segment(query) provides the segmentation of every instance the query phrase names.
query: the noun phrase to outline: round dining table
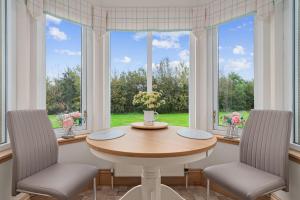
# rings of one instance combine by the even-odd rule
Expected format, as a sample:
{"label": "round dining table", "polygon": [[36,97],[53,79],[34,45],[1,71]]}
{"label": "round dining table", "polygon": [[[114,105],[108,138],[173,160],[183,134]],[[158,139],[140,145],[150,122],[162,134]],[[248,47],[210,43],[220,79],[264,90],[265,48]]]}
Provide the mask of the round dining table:
{"label": "round dining table", "polygon": [[168,186],[161,184],[161,180],[160,167],[171,166],[190,163],[206,158],[210,155],[217,142],[215,135],[211,139],[201,140],[186,138],[178,135],[176,131],[184,127],[170,126],[168,128],[157,130],[144,130],[132,128],[128,126],[113,128],[126,132],[124,136],[115,139],[107,140],[91,140],[88,136],[86,140],[92,153],[99,158],[116,163],[121,163],[142,166],[141,185],[135,187],[128,191],[120,200],[185,200],[180,195]]}

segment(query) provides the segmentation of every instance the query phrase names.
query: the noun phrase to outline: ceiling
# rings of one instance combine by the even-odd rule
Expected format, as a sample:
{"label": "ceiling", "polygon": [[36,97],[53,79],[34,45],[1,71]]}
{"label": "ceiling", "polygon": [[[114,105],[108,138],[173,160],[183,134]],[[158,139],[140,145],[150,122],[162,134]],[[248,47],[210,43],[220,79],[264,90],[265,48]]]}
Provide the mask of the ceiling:
{"label": "ceiling", "polygon": [[203,3],[209,1],[207,0],[87,0],[89,1],[95,5],[105,7],[190,7],[202,4]]}

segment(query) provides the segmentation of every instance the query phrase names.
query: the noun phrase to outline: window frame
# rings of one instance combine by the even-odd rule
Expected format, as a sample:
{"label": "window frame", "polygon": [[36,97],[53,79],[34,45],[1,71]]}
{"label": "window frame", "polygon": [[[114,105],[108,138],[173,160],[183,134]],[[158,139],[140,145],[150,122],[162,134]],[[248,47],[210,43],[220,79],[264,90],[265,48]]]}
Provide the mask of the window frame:
{"label": "window frame", "polygon": [[[80,26],[81,32],[81,73],[80,96],[81,112],[83,115],[85,112],[88,117],[87,110],[87,89],[88,81],[87,72],[88,54],[87,56],[88,48],[88,33],[87,35],[88,29],[89,28],[82,24],[73,21],[68,19],[66,19],[59,17],[47,13],[43,13],[45,14],[45,19],[47,14],[48,15],[53,16],[62,20],[64,20],[74,24]],[[85,124],[81,126],[77,126],[75,130],[73,129],[74,134],[77,135],[81,134],[84,131],[88,130],[88,120],[87,118]],[[57,129],[53,129],[57,138],[62,137],[65,133],[64,129],[62,128],[55,128]],[[45,62],[47,58],[47,53],[46,55],[47,50],[46,39],[45,42],[45,46],[44,44],[45,52]],[[48,26],[45,22],[44,27]],[[45,33],[45,38],[47,37]],[[45,74],[47,77],[47,72],[46,74]],[[47,68],[46,64],[45,67]],[[46,106],[46,101],[45,104]]]}
{"label": "window frame", "polygon": [[[216,132],[216,130],[218,134],[225,135],[226,133],[226,126],[220,126],[219,123],[219,33],[218,28],[219,26],[234,20],[251,15],[254,15],[253,28],[254,28],[253,41],[253,49],[255,49],[255,22],[256,20],[255,13],[251,13],[245,16],[235,18],[225,22],[219,24],[214,27],[215,31],[213,31],[212,36],[212,42],[211,40],[212,46],[212,52],[211,59],[212,57],[213,75],[212,79],[213,83],[213,95],[212,99],[213,103],[212,108],[213,106],[212,113],[212,126],[213,130],[211,131]],[[238,131],[240,135],[243,129],[243,128],[238,128]],[[253,56],[253,65],[255,64],[255,56]],[[253,66],[253,70],[255,70],[255,67]]]}
{"label": "window frame", "polygon": [[292,32],[293,34],[292,38],[293,42],[293,66],[294,64],[293,71],[293,86],[294,84],[293,93],[293,107],[294,113],[293,111],[294,116],[293,119],[294,123],[293,124],[293,128],[290,143],[290,147],[299,151],[300,151],[300,144],[296,142],[296,134],[297,130],[299,135],[299,124],[297,124],[299,117],[299,111],[298,113],[299,107],[299,103],[297,104],[297,96],[299,96],[296,91],[298,91],[299,86],[297,83],[297,79],[299,79],[299,63],[299,56],[297,56],[297,54],[299,55],[299,46],[298,44],[298,49],[296,44],[299,39],[299,20],[300,8],[299,10],[300,2],[298,1],[294,1],[292,7],[295,9],[292,9],[293,15],[292,20],[293,28]]}
{"label": "window frame", "polygon": [[[153,82],[153,71],[152,67],[153,59],[153,43],[152,45],[153,37],[153,32],[160,32],[158,31],[142,31],[147,33],[146,37],[147,41],[147,64],[146,71],[147,83],[146,81],[147,88],[147,92],[152,92]],[[188,93],[189,99],[188,109],[189,111],[189,117],[188,121],[189,125],[188,127],[194,126],[194,119],[195,117],[190,108],[193,108],[191,97],[194,97],[195,90],[196,89],[192,87],[193,83],[194,80],[192,80],[190,74],[189,76],[189,81],[188,79],[189,87]],[[109,70],[108,70],[110,73],[111,69],[111,64],[110,59],[111,61],[110,37],[110,33],[114,31],[109,31],[108,34],[109,39],[108,40],[109,51],[108,55],[109,65],[108,63]],[[192,54],[190,54],[189,59],[189,73],[193,72],[195,67],[192,62],[193,58]],[[111,108],[111,78],[111,73],[109,76],[109,84],[108,82],[109,88],[109,106],[107,107]],[[193,47],[195,46],[191,45],[193,39],[192,38],[192,34],[191,30],[187,30],[189,33],[189,51],[191,52]],[[111,112],[109,108],[108,118],[108,122],[110,129],[111,127]],[[175,31],[168,31],[171,32],[177,32]],[[180,32],[182,31],[177,31]]]}
{"label": "window frame", "polygon": [[0,128],[1,128],[1,132],[0,149],[1,150],[8,148],[9,144],[9,141],[7,129],[6,115],[7,109],[7,55],[6,53],[7,45],[7,2],[6,0],[0,0],[0,13],[1,17],[0,30],[0,34],[1,38],[0,43],[1,47],[0,54],[1,74],[0,72],[1,78],[1,108],[1,122],[2,126]]}

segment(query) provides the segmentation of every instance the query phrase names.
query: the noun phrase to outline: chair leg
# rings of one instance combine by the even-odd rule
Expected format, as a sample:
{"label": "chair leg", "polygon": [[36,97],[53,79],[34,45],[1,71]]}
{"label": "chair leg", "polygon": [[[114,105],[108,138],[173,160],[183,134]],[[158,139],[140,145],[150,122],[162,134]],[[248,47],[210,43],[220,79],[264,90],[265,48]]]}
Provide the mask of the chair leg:
{"label": "chair leg", "polygon": [[97,191],[96,184],[96,178],[94,178],[93,181],[93,192],[94,200],[97,200],[97,194],[96,196]]}
{"label": "chair leg", "polygon": [[210,181],[211,180],[207,179],[207,200],[211,199],[210,198]]}

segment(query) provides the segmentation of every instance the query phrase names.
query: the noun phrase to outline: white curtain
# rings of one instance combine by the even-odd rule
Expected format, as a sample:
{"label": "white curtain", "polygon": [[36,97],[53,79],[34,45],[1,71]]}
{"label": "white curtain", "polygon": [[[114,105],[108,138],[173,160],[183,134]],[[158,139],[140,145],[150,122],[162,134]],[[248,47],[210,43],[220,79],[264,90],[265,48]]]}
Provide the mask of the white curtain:
{"label": "white curtain", "polygon": [[253,12],[256,12],[259,18],[265,18],[269,16],[274,10],[277,4],[279,4],[284,0],[213,0],[208,3],[198,7],[192,8],[193,18],[193,28],[192,26],[193,31],[201,31],[207,27],[214,26],[218,24],[223,23],[232,19],[246,15]]}
{"label": "white curtain", "polygon": [[12,63],[10,71],[15,73],[13,81],[16,81],[10,84],[15,86],[13,96],[12,94],[10,100],[16,102],[9,109],[40,109],[45,108],[46,103],[45,89],[46,83],[45,73],[43,40],[44,40],[44,18],[36,16],[35,20],[29,13],[24,2],[16,0],[11,0],[14,1],[12,8],[15,11],[16,15],[12,22],[16,24],[16,27],[12,26],[10,30],[20,34],[16,34],[10,39],[15,41],[15,46],[9,47],[13,49],[10,53],[14,54],[9,56],[10,59],[15,59],[15,62],[8,61]]}
{"label": "white curtain", "polygon": [[206,28],[252,12],[256,11],[258,16],[264,18],[269,16],[273,12],[275,7],[283,0],[213,0],[195,7],[178,8],[172,7],[157,8],[153,7],[152,8],[146,7],[132,8],[128,7],[124,8],[104,8],[93,5],[87,1],[81,0],[27,0],[27,7],[32,16],[35,18],[41,15],[45,12],[55,16],[71,20],[88,26],[92,26],[95,30],[102,35],[106,31],[118,30],[127,31],[178,31],[187,30],[200,31]]}
{"label": "white curtain", "polygon": [[44,12],[55,16],[58,17],[66,19],[85,25],[90,26],[92,26],[93,16],[92,8],[92,4],[87,1],[81,0],[27,0],[27,8],[32,16],[35,18],[39,17],[39,16],[43,15]]}
{"label": "white curtain", "polygon": [[94,32],[95,32],[97,37],[102,37],[106,33],[107,27],[107,9],[106,9],[99,7],[94,7],[93,10],[93,24],[92,24]]}
{"label": "white curtain", "polygon": [[92,4],[87,1],[79,0],[44,0],[44,12],[51,14],[55,16],[73,21],[84,25],[91,26],[92,26]]}
{"label": "white curtain", "polygon": [[118,30],[141,31],[171,31],[190,30],[192,26],[192,13],[190,8],[108,8],[107,11],[107,30]]}
{"label": "white curtain", "polygon": [[27,8],[30,14],[35,18],[39,17],[39,16],[43,15],[44,9],[44,1],[42,0],[27,0]]}
{"label": "white curtain", "polygon": [[[284,13],[289,13],[285,7],[291,6],[293,0],[288,0],[286,1],[276,2],[276,6],[272,12],[268,17],[264,16],[263,18],[257,18],[255,26],[255,39],[256,37],[254,54],[255,56],[254,73],[255,79],[254,88],[255,104],[255,108],[260,109],[285,109],[292,110],[292,87],[292,52],[291,53],[292,45],[290,41],[293,34],[288,30],[292,30],[291,25],[292,27],[291,19],[286,19]],[[289,25],[285,23],[290,22]]]}

